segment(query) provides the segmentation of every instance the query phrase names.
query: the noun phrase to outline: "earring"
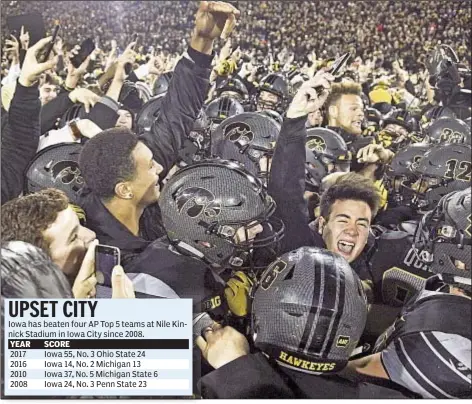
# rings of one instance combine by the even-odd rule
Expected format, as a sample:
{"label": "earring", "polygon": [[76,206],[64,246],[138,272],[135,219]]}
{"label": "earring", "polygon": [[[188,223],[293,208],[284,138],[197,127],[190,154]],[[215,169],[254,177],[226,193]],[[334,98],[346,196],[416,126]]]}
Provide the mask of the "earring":
{"label": "earring", "polygon": [[128,199],[131,199],[135,196],[133,194],[129,194],[128,197]]}

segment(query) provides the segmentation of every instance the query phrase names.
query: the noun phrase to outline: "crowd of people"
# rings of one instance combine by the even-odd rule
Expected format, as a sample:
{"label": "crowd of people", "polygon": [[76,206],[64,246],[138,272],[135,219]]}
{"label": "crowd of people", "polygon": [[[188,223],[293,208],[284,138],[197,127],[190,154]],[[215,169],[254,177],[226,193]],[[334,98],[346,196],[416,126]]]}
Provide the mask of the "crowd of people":
{"label": "crowd of people", "polygon": [[[194,303],[194,392],[204,398],[472,398],[471,332],[471,130],[470,9],[465,2],[173,2],[9,2],[2,10],[2,33],[5,28],[4,16],[40,11],[49,33],[58,22],[61,34],[32,43],[27,29],[3,38],[1,175],[2,299],[28,298],[192,298]],[[98,243],[120,249],[121,262],[107,273],[94,261]],[[87,38],[92,38],[95,47],[84,54]]]}

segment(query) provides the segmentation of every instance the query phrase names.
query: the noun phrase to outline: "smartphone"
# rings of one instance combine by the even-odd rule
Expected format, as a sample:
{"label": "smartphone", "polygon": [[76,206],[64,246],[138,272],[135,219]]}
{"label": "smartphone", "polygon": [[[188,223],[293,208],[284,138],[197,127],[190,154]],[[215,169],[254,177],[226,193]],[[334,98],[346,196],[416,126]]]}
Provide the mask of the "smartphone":
{"label": "smartphone", "polygon": [[51,42],[50,43],[47,47],[43,56],[41,60],[42,63],[46,62],[49,58],[50,54],[52,51],[57,38],[58,33],[59,33],[60,26],[59,24],[55,26],[54,29]]}
{"label": "smartphone", "polygon": [[349,60],[351,56],[349,52],[343,55],[336,60],[334,62],[329,72],[331,75],[336,76],[347,63]]}
{"label": "smartphone", "polygon": [[86,38],[88,39],[84,40],[80,46],[80,50],[79,50],[78,54],[71,58],[71,62],[74,67],[74,68],[78,68],[85,60],[95,49],[95,44],[92,38]]}
{"label": "smartphone", "polygon": [[98,283],[107,286],[111,286],[111,280],[113,268],[117,265],[120,265],[120,250],[116,247],[105,245],[100,244],[96,246],[95,253],[95,271]]}

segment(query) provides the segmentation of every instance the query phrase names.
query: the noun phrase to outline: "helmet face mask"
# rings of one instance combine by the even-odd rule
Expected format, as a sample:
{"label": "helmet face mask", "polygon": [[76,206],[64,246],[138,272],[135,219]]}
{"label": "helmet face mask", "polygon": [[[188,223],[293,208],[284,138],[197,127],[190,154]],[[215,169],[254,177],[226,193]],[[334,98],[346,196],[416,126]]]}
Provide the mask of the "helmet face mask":
{"label": "helmet face mask", "polygon": [[335,132],[329,129],[323,128],[312,128],[307,131],[307,140],[305,144],[306,158],[305,182],[307,191],[318,192],[323,178],[329,174],[336,172],[349,172],[352,156],[344,140]]}
{"label": "helmet face mask", "polygon": [[259,90],[256,96],[256,102],[255,102],[258,112],[266,109],[273,110],[281,114],[283,114],[288,106],[290,97],[290,83],[284,76],[280,74],[273,73],[266,76],[261,80]]}
{"label": "helmet face mask", "polygon": [[[253,251],[260,248],[274,249],[275,254],[284,229],[282,222],[272,216],[275,209],[275,202],[265,191],[261,182],[236,162],[215,159],[202,161],[177,172],[166,184],[162,192],[160,203],[164,224],[171,242],[180,251],[187,253],[193,249],[201,254],[200,258],[216,266],[222,267],[229,263],[234,266],[243,267],[248,263],[252,265]],[[256,238],[257,233],[262,229],[264,233]]]}
{"label": "helmet face mask", "polygon": [[77,203],[78,198],[78,194],[84,185],[84,181],[78,163],[79,156],[83,146],[76,143],[63,143],[50,146],[42,150],[34,157],[25,171],[24,194],[30,194],[46,188],[56,188],[66,193],[69,199],[73,203]]}
{"label": "helmet face mask", "polygon": [[240,161],[254,175],[264,181],[268,181],[268,176],[270,171],[271,161],[280,129],[280,125],[273,119],[261,114],[253,112],[246,112],[236,116],[226,119],[212,135],[212,154],[227,159],[234,159]]}
{"label": "helmet face mask", "polygon": [[419,256],[425,261],[424,257],[429,257],[428,263],[432,272],[437,273],[447,273],[464,277],[471,278],[471,256],[472,252],[470,226],[471,220],[470,206],[471,194],[471,188],[451,193],[442,198],[435,209],[425,214],[419,224],[414,239],[414,247],[420,252]]}

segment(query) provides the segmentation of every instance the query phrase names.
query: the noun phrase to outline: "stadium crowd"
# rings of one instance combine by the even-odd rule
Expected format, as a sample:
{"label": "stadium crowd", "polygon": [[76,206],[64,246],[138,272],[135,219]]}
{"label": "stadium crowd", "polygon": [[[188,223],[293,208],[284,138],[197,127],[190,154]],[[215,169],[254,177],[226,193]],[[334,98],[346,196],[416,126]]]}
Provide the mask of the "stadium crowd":
{"label": "stadium crowd", "polygon": [[[194,392],[204,398],[471,398],[471,308],[471,129],[470,6],[466,2],[268,1],[200,2],[172,1],[88,2],[2,2],[1,276],[2,316],[3,298],[192,298],[194,303]],[[10,33],[8,16],[40,12],[49,35],[59,23],[59,35],[32,41],[27,26]],[[101,264],[98,244],[119,249],[121,262],[112,268]]]}

